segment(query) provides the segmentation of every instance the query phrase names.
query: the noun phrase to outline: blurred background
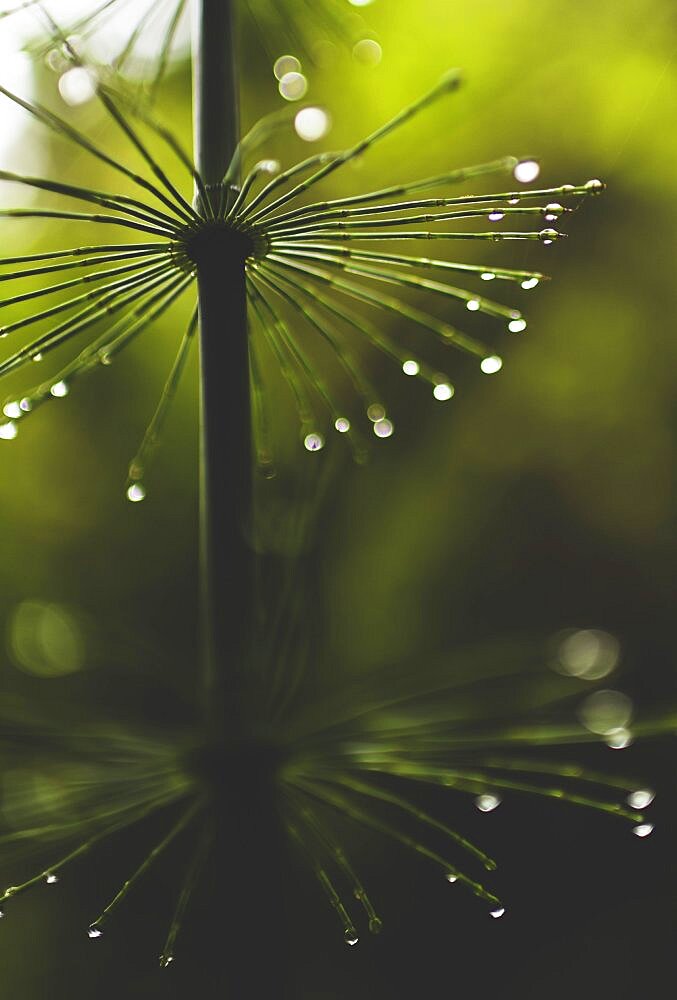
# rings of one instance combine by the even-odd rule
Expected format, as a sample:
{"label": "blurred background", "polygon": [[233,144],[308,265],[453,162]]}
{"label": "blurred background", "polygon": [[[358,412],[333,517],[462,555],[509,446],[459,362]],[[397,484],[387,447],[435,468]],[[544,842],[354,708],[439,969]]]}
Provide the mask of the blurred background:
{"label": "blurred background", "polygon": [[[562,630],[600,629],[619,642],[607,686],[627,692],[638,718],[676,703],[674,616],[677,344],[674,337],[674,230],[677,223],[675,9],[671,0],[593,1],[579,8],[562,1],[374,0],[350,9],[357,47],[328,40],[313,60],[299,55],[309,88],[305,98],[327,109],[334,125],[326,149],[351,144],[426,89],[451,65],[464,68],[465,86],[324,187],[336,197],[511,154],[540,158],[542,187],[602,177],[609,189],[565,221],[569,239],[548,248],[535,244],[443,247],[448,259],[543,270],[554,279],[531,291],[501,287],[501,301],[522,308],[530,323],[526,334],[509,337],[475,314],[462,317],[465,329],[488,337],[505,362],[491,378],[404,325],[389,332],[450,372],[457,394],[447,404],[371,356],[371,377],[381,387],[396,433],[373,446],[367,466],[354,466],[336,434],[318,455],[303,451],[289,401],[270,373],[280,474],[260,487],[262,546],[290,553],[285,517],[299,492],[325,490],[306,567],[318,583],[324,659],[334,678],[382,683],[391,663],[418,662],[492,642],[492,657],[516,638],[543,644],[543,670]],[[125,499],[126,474],[181,334],[185,310],[158,324],[118,360],[21,424],[16,440],[0,440],[0,623],[4,643],[0,689],[7,706],[26,705],[64,726],[79,712],[114,724],[182,717],[196,659],[197,369],[191,362],[139,505]],[[663,739],[615,750],[603,744],[569,753],[597,768],[634,774],[658,790],[654,835],[644,843],[615,821],[549,802],[508,798],[496,812],[480,817],[469,799],[433,797],[444,814],[498,857],[500,889],[511,905],[503,921],[490,921],[428,869],[376,836],[358,835],[357,850],[386,923],[381,937],[347,950],[316,887],[299,866],[289,892],[298,997],[313,1000],[451,996],[460,988],[473,997],[667,996],[674,937],[674,743]],[[154,964],[166,923],[161,870],[151,875],[101,942],[89,942],[83,932],[98,904],[97,885],[115,885],[107,847],[51,888],[23,897],[0,928],[4,946],[0,997],[178,997],[177,984]],[[129,152],[90,101],[59,85],[59,66],[16,51],[31,35],[0,20],[1,84],[46,101],[121,158]],[[105,188],[111,176],[2,101],[2,166]],[[243,31],[242,125],[284,105],[271,62],[284,53],[249,20]],[[190,144],[189,67],[177,57],[160,89],[157,114]],[[54,244],[54,229],[24,220],[2,222],[3,254],[34,253]],[[261,152],[291,164],[309,151],[290,129]],[[0,191],[1,207],[28,204],[25,192],[7,184]],[[5,790],[36,778],[12,764],[2,776]],[[410,300],[444,316],[444,304],[414,295]],[[31,384],[12,375],[6,398]],[[96,240],[83,230],[72,245]],[[506,190],[502,178],[485,187]]]}

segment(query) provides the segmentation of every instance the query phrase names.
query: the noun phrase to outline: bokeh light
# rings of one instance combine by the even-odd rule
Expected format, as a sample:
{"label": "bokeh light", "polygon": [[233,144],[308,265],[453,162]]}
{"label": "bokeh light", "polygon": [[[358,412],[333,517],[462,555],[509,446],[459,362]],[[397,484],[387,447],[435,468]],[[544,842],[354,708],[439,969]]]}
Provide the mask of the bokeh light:
{"label": "bokeh light", "polygon": [[8,628],[8,648],[14,664],[24,672],[45,678],[64,676],[81,670],[84,666],[86,647],[82,625],[78,615],[74,611],[63,605],[35,600],[26,600],[18,605],[11,616]]}
{"label": "bokeh light", "polygon": [[278,88],[281,95],[286,101],[296,101],[304,97],[308,89],[308,80],[302,73],[296,72],[287,72],[280,78]]}
{"label": "bokeh light", "polygon": [[377,420],[373,423],[373,431],[376,436],[383,439],[391,437],[394,432],[394,426],[392,422],[385,418]]}
{"label": "bokeh light", "polygon": [[558,637],[553,666],[562,673],[588,680],[598,680],[608,675],[617,667],[620,655],[620,643],[613,635],[600,629],[581,629],[564,632]]}
{"label": "bokeh light", "polygon": [[353,48],[353,56],[359,62],[369,66],[376,66],[382,61],[383,51],[380,45],[375,39],[365,38],[357,42]]}
{"label": "bokeh light", "polygon": [[300,61],[294,55],[283,55],[276,60],[273,67],[273,71],[276,78],[281,81],[284,76],[290,73],[300,73],[302,67]]}
{"label": "bokeh light", "polygon": [[624,693],[616,690],[604,689],[588,695],[579,708],[579,716],[584,726],[592,732],[602,735],[608,736],[623,732],[631,721],[633,714],[633,705],[631,699]]}

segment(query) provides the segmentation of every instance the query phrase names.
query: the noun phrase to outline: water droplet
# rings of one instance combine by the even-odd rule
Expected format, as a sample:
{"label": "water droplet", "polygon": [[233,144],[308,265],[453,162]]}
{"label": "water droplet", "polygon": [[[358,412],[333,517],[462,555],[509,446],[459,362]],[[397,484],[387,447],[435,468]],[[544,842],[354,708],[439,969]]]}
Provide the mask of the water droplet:
{"label": "water droplet", "polygon": [[445,877],[448,882],[453,884],[454,883],[458,880],[458,876],[454,873],[452,872],[448,872]]}
{"label": "water droplet", "polygon": [[50,393],[53,397],[58,398],[62,398],[66,396],[69,391],[69,387],[65,381],[61,380],[53,384],[50,389]]}
{"label": "water droplet", "polygon": [[274,159],[265,159],[258,162],[255,169],[260,172],[267,173],[272,175],[278,173],[281,168],[281,165],[279,161]]}
{"label": "water droplet", "polygon": [[46,883],[51,885],[59,882],[59,878],[56,874],[48,873],[45,878]]}
{"label": "water droplet", "polygon": [[294,120],[294,127],[297,134],[302,140],[309,142],[315,142],[327,135],[331,128],[331,118],[327,111],[318,107],[307,107],[301,109],[297,114]]}
{"label": "water droplet", "polygon": [[4,918],[5,915],[4,910],[3,912],[0,908],[0,919]]}
{"label": "water droplet", "polygon": [[492,918],[497,919],[503,916],[505,912],[505,907],[498,907],[498,908],[491,910],[490,914]]}
{"label": "water droplet", "polygon": [[445,401],[451,399],[454,394],[454,387],[446,381],[446,377],[442,376],[442,380],[434,384],[433,393],[434,398],[440,401]]}
{"label": "water droplet", "polygon": [[564,213],[564,207],[558,203],[549,203],[543,210],[545,219],[548,221],[554,221]]}
{"label": "water droplet", "polygon": [[294,55],[281,55],[275,62],[273,68],[274,75],[279,81],[287,74],[291,72],[299,72],[301,69],[301,63]]}
{"label": "water droplet", "polygon": [[490,280],[494,280],[496,277],[495,273],[491,272],[482,272],[480,276],[482,280],[488,281]]}
{"label": "water droplet", "polygon": [[491,221],[501,221],[505,217],[505,213],[500,211],[496,210],[488,213],[488,219]]}
{"label": "water droplet", "polygon": [[477,808],[482,812],[488,812],[492,811],[498,807],[502,801],[499,795],[485,793],[476,797],[474,801]]}
{"label": "water droplet", "polygon": [[522,289],[527,290],[531,289],[535,287],[539,284],[539,278],[534,277],[523,280],[521,284]]}
{"label": "water droplet", "polygon": [[39,352],[33,355],[32,354],[31,360],[36,363],[42,361],[43,357],[42,353],[40,352]]}
{"label": "water droplet", "polygon": [[545,229],[539,232],[539,238],[544,245],[549,245],[559,238],[561,234],[553,229]]}
{"label": "water droplet", "polygon": [[350,927],[345,929],[344,935],[344,939],[347,945],[351,946],[351,947],[357,944],[359,940],[357,933],[354,927]]}
{"label": "water droplet", "polygon": [[513,333],[517,333],[521,332],[525,330],[527,326],[527,323],[524,319],[520,318],[512,320],[508,323],[508,327],[509,331]]}
{"label": "water droplet", "polygon": [[87,934],[90,939],[95,939],[101,937],[102,933],[101,929],[94,925],[93,925],[88,928]]}
{"label": "water droplet", "polygon": [[381,62],[383,53],[381,45],[376,40],[369,38],[364,38],[357,42],[353,48],[353,57],[364,65],[375,66]]}
{"label": "water droplet", "polygon": [[466,303],[466,308],[470,311],[478,311],[481,305],[480,301],[476,299],[469,299]]}
{"label": "water droplet", "polygon": [[653,801],[655,797],[655,793],[652,789],[639,789],[629,794],[626,800],[633,808],[643,809],[649,806]]}
{"label": "water droplet", "polygon": [[18,429],[16,425],[13,421],[8,421],[0,425],[0,439],[5,440],[12,440],[16,438],[18,433]]}
{"label": "water droplet", "polygon": [[159,960],[162,968],[167,968],[174,960],[174,956],[170,954],[166,955],[162,954]]}
{"label": "water droplet", "polygon": [[643,823],[633,827],[633,833],[637,836],[641,838],[645,838],[651,834],[654,828],[653,824],[647,823]]}
{"label": "water droplet", "polygon": [[348,418],[344,417],[338,417],[335,422],[335,429],[340,433],[347,433],[350,429],[350,422]]}
{"label": "water droplet", "polygon": [[385,418],[386,414],[385,408],[380,404],[373,403],[368,407],[367,412],[368,419],[374,423]]}
{"label": "water droplet", "polygon": [[68,64],[59,48],[53,48],[45,55],[45,63],[51,71],[60,73],[64,71]]}
{"label": "water droplet", "polygon": [[126,495],[128,500],[133,503],[137,503],[144,500],[146,497],[146,490],[140,482],[134,482],[127,488]]}
{"label": "water droplet", "polygon": [[375,435],[380,438],[389,438],[394,433],[394,426],[390,420],[384,418],[374,422],[373,429]]}
{"label": "water droplet", "polygon": [[97,80],[95,74],[87,68],[77,66],[67,70],[59,79],[58,84],[59,92],[64,101],[71,106],[76,106],[86,103],[96,95],[97,89]]}
{"label": "water droplet", "polygon": [[513,197],[508,199],[508,204],[512,206],[517,206],[520,202],[520,198],[518,197]]}
{"label": "water droplet", "polygon": [[25,397],[19,403],[20,407],[23,412],[29,412],[32,408],[32,402],[29,397]]}
{"label": "water droplet", "polygon": [[308,451],[312,452],[321,450],[324,445],[324,439],[321,434],[314,432],[307,434],[304,440],[304,446]]}
{"label": "water droplet", "polygon": [[534,181],[540,175],[540,166],[537,161],[530,159],[526,159],[517,163],[513,171],[513,176],[518,182],[526,184]]}
{"label": "water droplet", "polygon": [[3,411],[4,415],[12,419],[19,419],[22,415],[22,411],[20,405],[17,401],[12,401],[4,404]]}
{"label": "water droplet", "polygon": [[378,917],[372,917],[369,921],[369,931],[373,934],[378,934],[381,932],[383,925],[382,920]]}
{"label": "water droplet", "polygon": [[113,360],[112,356],[104,350],[99,353],[99,357],[100,363],[104,366],[110,366]]}
{"label": "water droplet", "polygon": [[608,746],[613,749],[624,749],[632,745],[634,739],[631,732],[627,729],[623,728],[607,737],[605,741]]}
{"label": "water droplet", "polygon": [[503,362],[499,356],[493,355],[495,356],[489,356],[483,359],[480,364],[481,371],[486,374],[493,374],[498,372],[502,368]]}
{"label": "water droplet", "polygon": [[584,187],[587,192],[593,194],[599,194],[604,190],[606,185],[599,179],[591,179],[585,183]]}
{"label": "water droplet", "polygon": [[414,376],[418,375],[420,371],[420,367],[418,363],[414,360],[406,360],[402,366],[403,373],[409,376]]}
{"label": "water droplet", "polygon": [[302,73],[296,72],[287,72],[280,79],[278,87],[280,94],[285,100],[292,101],[300,100],[306,94],[308,87],[308,82],[306,78]]}

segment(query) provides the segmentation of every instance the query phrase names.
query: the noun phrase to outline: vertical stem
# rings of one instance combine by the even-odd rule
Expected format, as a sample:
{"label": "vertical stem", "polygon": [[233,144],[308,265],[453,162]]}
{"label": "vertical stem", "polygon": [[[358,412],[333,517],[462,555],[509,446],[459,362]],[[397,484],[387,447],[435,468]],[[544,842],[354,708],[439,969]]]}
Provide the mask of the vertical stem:
{"label": "vertical stem", "polygon": [[233,0],[194,0],[193,59],[194,105],[194,145],[196,166],[206,185],[218,185],[223,178],[239,139],[239,89],[237,83],[237,65],[235,47],[235,16]]}
{"label": "vertical stem", "polygon": [[253,554],[246,537],[252,498],[252,454],[244,263],[241,258],[220,255],[215,261],[206,261],[198,266],[200,322],[201,422],[201,496],[200,500],[203,621],[203,646],[206,711],[212,737],[219,741],[225,730],[231,739],[246,734],[243,682],[250,648],[253,591]]}
{"label": "vertical stem", "polygon": [[200,395],[200,554],[202,587],[205,717],[207,732],[207,775],[212,789],[214,840],[201,912],[194,913],[201,930],[192,966],[209,989],[200,995],[226,995],[243,1000],[288,997],[284,901],[285,843],[277,807],[276,752],[260,746],[253,731],[248,678],[253,641],[254,556],[247,539],[252,505],[252,438],[245,267],[241,245],[211,221],[222,203],[219,187],[238,142],[238,95],[236,60],[235,0],[194,0],[194,105],[196,166],[211,196],[211,208],[202,205],[208,244],[196,258],[200,319],[201,390]]}
{"label": "vertical stem", "polygon": [[[238,696],[238,682],[248,650],[252,616],[253,556],[245,536],[252,510],[252,453],[247,324],[244,261],[224,246],[198,263],[198,285],[200,316],[201,396],[201,490],[200,505],[205,699],[211,734],[218,741],[227,725],[229,734],[242,733],[244,722]],[[237,145],[239,116],[233,0],[195,0],[194,67],[195,148],[197,169],[213,197],[215,211],[220,200],[218,188]]]}

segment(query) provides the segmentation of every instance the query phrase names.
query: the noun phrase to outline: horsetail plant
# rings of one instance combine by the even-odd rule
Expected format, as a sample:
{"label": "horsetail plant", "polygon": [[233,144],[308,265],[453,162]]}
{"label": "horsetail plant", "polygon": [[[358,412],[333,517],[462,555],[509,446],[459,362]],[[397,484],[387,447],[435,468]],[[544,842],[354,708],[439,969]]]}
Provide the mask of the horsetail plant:
{"label": "horsetail plant", "polygon": [[[436,401],[448,401],[455,391],[451,376],[405,348],[387,330],[392,316],[476,360],[485,375],[500,371],[503,359],[465,327],[468,313],[484,314],[515,335],[527,329],[522,311],[478,292],[484,282],[530,290],[546,278],[543,272],[456,261],[393,250],[392,243],[529,241],[548,246],[564,235],[554,225],[604,186],[599,180],[533,190],[538,162],[510,156],[336,199],[325,193],[325,182],[460,85],[457,70],[349,149],[317,153],[284,168],[272,158],[251,160],[284,116],[275,115],[240,139],[235,4],[230,0],[195,0],[193,29],[194,155],[187,155],[171,132],[99,74],[94,89],[103,109],[145,165],[139,172],[48,108],[0,88],[0,92],[44,126],[121,177],[135,196],[2,170],[0,179],[60,198],[60,207],[2,208],[2,218],[52,220],[63,243],[54,250],[2,258],[0,280],[14,290],[26,278],[46,279],[37,289],[14,292],[0,302],[2,338],[39,329],[0,362],[0,376],[27,369],[78,339],[87,341],[62,368],[6,399],[0,437],[11,439],[30,412],[67,394],[78,378],[111,361],[183,298],[191,297],[191,313],[155,412],[130,467],[126,497],[143,501],[147,466],[195,339],[200,345],[201,545],[203,630],[200,722],[195,731],[161,740],[124,734],[93,747],[90,733],[43,740],[52,754],[70,754],[91,761],[85,838],[0,899],[5,904],[40,880],[55,881],[63,868],[102,841],[161,812],[167,821],[161,837],[88,929],[97,939],[111,915],[158,858],[191,832],[193,843],[160,961],[170,965],[184,914],[203,868],[224,904],[218,922],[207,921],[204,950],[214,967],[214,979],[245,997],[268,995],[274,971],[276,995],[285,995],[278,827],[300,848],[352,946],[360,936],[339,885],[348,885],[373,934],[383,923],[331,820],[338,815],[391,838],[428,860],[486,904],[494,918],[504,913],[503,902],[456,858],[491,872],[496,865],[487,853],[392,785],[434,784],[472,795],[481,812],[495,808],[503,792],[543,795],[610,813],[632,823],[638,836],[650,832],[639,810],[651,803],[651,791],[557,762],[513,756],[512,750],[590,738],[580,726],[464,724],[453,707],[446,716],[419,691],[368,706],[360,696],[342,707],[338,692],[322,723],[317,708],[304,713],[299,693],[310,669],[295,641],[303,588],[294,580],[291,610],[280,596],[268,613],[288,622],[284,642],[261,629],[255,614],[262,581],[251,543],[253,465],[270,469],[266,388],[261,373],[272,362],[290,388],[305,449],[320,451],[332,426],[362,460],[364,428],[385,439],[394,431],[386,406],[361,357],[364,348],[386,355],[407,376],[426,380]],[[83,827],[40,822],[5,839],[71,841]],[[186,3],[173,1],[152,82],[160,84]],[[78,43],[48,16],[54,43],[73,69],[87,68]],[[494,174],[508,178],[498,193],[455,194],[457,187]],[[117,235],[80,246],[64,239],[70,223]],[[121,0],[108,0],[77,28],[85,37]],[[409,291],[444,302],[444,319],[409,302]],[[183,169],[190,189],[172,180],[172,168],[152,150],[159,143]],[[245,3],[260,19],[282,16],[274,3]],[[260,938],[278,949],[271,963],[260,962]],[[131,53],[151,8],[134,27],[124,52]],[[331,26],[339,1],[316,8]],[[219,954],[224,937],[234,946],[226,970]],[[427,844],[427,834],[445,842],[448,855]],[[620,793],[613,801],[584,786]]]}
{"label": "horsetail plant", "polygon": [[[327,421],[350,441],[358,459],[364,452],[359,426],[346,415],[355,398],[377,437],[388,437],[394,429],[354,347],[355,341],[386,355],[407,375],[427,380],[437,401],[449,400],[455,391],[449,376],[407,351],[356,308],[357,304],[412,322],[445,345],[476,358],[486,375],[500,370],[503,360],[478,338],[382,289],[382,285],[442,296],[452,308],[487,315],[517,334],[528,326],[521,311],[473,291],[419,275],[419,269],[444,277],[457,274],[487,282],[496,278],[531,290],[546,277],[541,272],[455,262],[390,252],[389,241],[538,241],[547,245],[564,235],[554,229],[467,231],[445,228],[408,229],[412,225],[435,226],[469,219],[493,222],[524,218],[550,223],[574,210],[550,199],[557,197],[577,202],[604,187],[598,180],[546,189],[519,189],[490,194],[411,199],[414,194],[495,173],[524,177],[538,175],[537,164],[510,157],[350,197],[303,203],[305,193],[342,166],[349,163],[460,83],[455,70],[424,96],[360,142],[339,153],[318,153],[282,171],[277,160],[259,160],[238,185],[232,165],[243,158],[236,142],[228,158],[197,171],[166,130],[160,132],[193,175],[198,195],[193,207],[148,150],[137,127],[124,116],[112,90],[101,84],[97,92],[108,113],[144,158],[154,179],[134,173],[54,114],[1,88],[1,92],[36,118],[132,181],[148,201],[5,171],[0,179],[107,209],[103,214],[35,208],[1,210],[5,218],[42,218],[126,229],[136,242],[85,246],[2,260],[4,282],[71,271],[77,276],[5,298],[0,304],[5,309],[74,288],[80,294],[2,325],[2,337],[58,317],[58,322],[0,363],[0,375],[22,368],[84,332],[94,332],[103,316],[120,317],[54,376],[28,389],[22,399],[8,399],[3,410],[12,423],[52,398],[64,395],[79,376],[109,362],[187,291],[194,291],[201,269],[220,252],[225,253],[242,276],[243,293],[250,308],[252,355],[270,352],[294,395],[304,447],[314,452],[324,446]],[[163,398],[166,402],[174,391],[192,335],[182,339],[176,366]],[[268,456],[262,417],[254,431],[258,454]],[[139,499],[144,487],[130,482],[131,499]],[[292,311],[294,326],[284,320],[283,303]],[[17,424],[9,424],[3,434],[11,437]],[[131,467],[138,473],[144,462],[135,460]],[[325,350],[317,363],[317,346]]]}
{"label": "horsetail plant", "polygon": [[[585,681],[567,676],[551,682],[537,709],[525,716],[520,706],[539,681],[543,652],[534,644],[459,652],[418,678],[406,663],[388,672],[389,698],[378,683],[325,690],[320,703],[308,697],[303,684],[313,685],[314,658],[293,645],[269,648],[258,663],[259,728],[265,724],[268,747],[276,746],[274,793],[283,825],[336,914],[347,945],[358,943],[362,926],[375,935],[382,930],[383,919],[337,830],[336,821],[345,821],[397,843],[482,903],[491,917],[501,918],[507,907],[487,882],[497,865],[487,852],[408,794],[412,784],[438,786],[467,799],[483,814],[494,811],[506,795],[545,797],[620,819],[641,839],[653,831],[643,812],[655,798],[652,790],[629,778],[608,775],[552,755],[554,748],[600,739],[584,725],[567,720],[566,706],[585,688]],[[162,817],[163,829],[142,860],[89,926],[89,937],[100,938],[112,916],[154,862],[178,840],[192,837],[160,961],[164,968],[172,963],[185,911],[201,871],[219,845],[210,783],[205,779],[202,729],[146,733],[127,726],[77,727],[64,736],[40,721],[32,723],[35,772],[59,775],[64,818],[37,805],[28,824],[4,833],[2,842],[5,852],[27,841],[39,845],[48,862],[25,881],[7,888],[0,897],[2,908],[38,883],[56,884],[67,868],[108,838],[118,838],[126,828],[143,826],[151,817]],[[310,604],[295,592],[277,609],[296,626]],[[653,735],[674,730],[675,714],[635,725],[635,735]],[[25,742],[6,735],[3,745],[5,763],[25,762]],[[276,879],[266,866],[266,907]],[[485,697],[479,703],[473,689],[481,682]],[[4,713],[5,734],[17,728]],[[59,846],[79,837],[75,847]],[[257,885],[254,869],[245,875]],[[78,764],[73,779],[67,767]]]}

